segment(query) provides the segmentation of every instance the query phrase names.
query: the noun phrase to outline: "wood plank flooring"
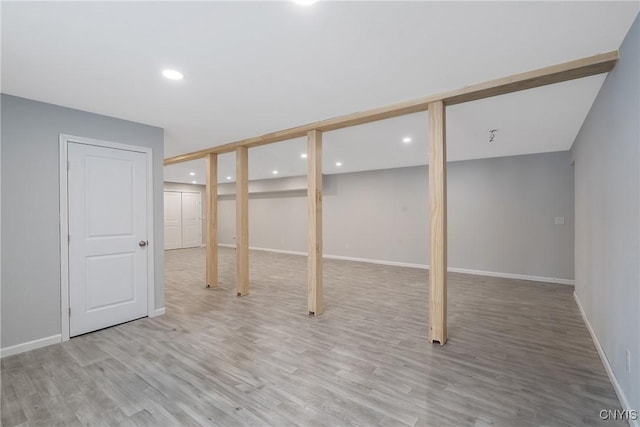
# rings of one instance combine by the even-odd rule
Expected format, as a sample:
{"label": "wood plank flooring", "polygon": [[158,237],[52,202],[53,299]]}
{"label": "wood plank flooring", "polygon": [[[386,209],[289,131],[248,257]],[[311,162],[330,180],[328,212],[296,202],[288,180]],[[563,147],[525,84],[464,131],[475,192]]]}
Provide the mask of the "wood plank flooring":
{"label": "wood plank flooring", "polygon": [[55,345],[2,359],[1,426],[199,426],[540,426],[617,425],[599,420],[599,410],[620,407],[572,297],[573,287],[458,274],[449,274],[449,341],[444,347],[427,343],[428,271],[331,260],[325,262],[325,313],[317,318],[307,316],[305,257],[251,251],[251,296],[235,297],[234,249],[220,249],[220,288],[204,289],[204,250],[199,248],[166,252],[166,316],[143,319],[72,339],[63,345]]}

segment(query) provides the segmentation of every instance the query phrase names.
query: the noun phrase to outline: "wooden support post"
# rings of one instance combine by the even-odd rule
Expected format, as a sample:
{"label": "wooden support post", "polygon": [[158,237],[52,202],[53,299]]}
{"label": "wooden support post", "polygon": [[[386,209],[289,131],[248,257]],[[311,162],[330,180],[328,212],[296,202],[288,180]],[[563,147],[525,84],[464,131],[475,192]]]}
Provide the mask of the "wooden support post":
{"label": "wooden support post", "polygon": [[432,343],[438,342],[443,346],[447,339],[447,200],[446,193],[447,189],[446,178],[446,126],[445,106],[443,100],[428,104],[429,118],[429,183],[430,205],[430,268],[429,275],[430,289],[429,310],[430,314],[429,331],[429,338]]}
{"label": "wooden support post", "polygon": [[238,147],[236,150],[236,287],[238,296],[244,296],[249,294],[249,249],[248,226],[248,147]]}
{"label": "wooden support post", "polygon": [[217,180],[217,154],[211,153],[206,156],[206,241],[207,245],[206,250],[206,287],[216,287],[218,284],[218,258],[217,225],[217,203],[218,199]]}
{"label": "wooden support post", "polygon": [[308,143],[308,149],[307,153],[308,159],[307,202],[308,228],[308,265],[307,272],[308,294],[308,311],[310,315],[320,315],[323,311],[323,296],[322,289],[323,267],[322,261],[323,251],[322,214],[322,133],[316,130],[312,130],[307,133]]}

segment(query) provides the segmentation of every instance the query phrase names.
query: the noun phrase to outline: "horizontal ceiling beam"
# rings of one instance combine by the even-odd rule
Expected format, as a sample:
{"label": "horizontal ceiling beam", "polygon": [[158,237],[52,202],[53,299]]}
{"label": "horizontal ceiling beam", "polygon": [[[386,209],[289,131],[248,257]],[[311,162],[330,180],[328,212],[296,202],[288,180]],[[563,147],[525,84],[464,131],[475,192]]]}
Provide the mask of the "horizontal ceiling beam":
{"label": "horizontal ceiling beam", "polygon": [[618,51],[614,51],[531,71],[462,88],[444,95],[443,100],[448,106],[506,94],[518,91],[530,89],[609,72],[613,69],[619,58]]}
{"label": "horizontal ceiling beam", "polygon": [[496,96],[599,74],[611,71],[619,58],[617,51],[605,53],[510,76],[464,87],[456,90],[403,102],[311,123],[251,138],[241,140],[165,159],[164,164],[170,165],[202,158],[211,153],[221,154],[234,151],[239,147],[255,147],[306,136],[309,131],[316,130],[325,132],[428,110],[429,103],[442,101],[447,105],[453,105]]}

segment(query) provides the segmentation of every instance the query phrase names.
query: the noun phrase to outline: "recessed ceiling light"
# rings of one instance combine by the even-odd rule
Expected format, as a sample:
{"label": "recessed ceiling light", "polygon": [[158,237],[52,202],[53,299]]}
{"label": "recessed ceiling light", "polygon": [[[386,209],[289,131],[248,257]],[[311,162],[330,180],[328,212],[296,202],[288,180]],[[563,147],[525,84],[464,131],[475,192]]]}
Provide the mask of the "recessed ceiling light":
{"label": "recessed ceiling light", "polygon": [[319,0],[293,0],[294,3],[304,6],[308,6],[312,5],[318,1]]}
{"label": "recessed ceiling light", "polygon": [[337,162],[334,164],[338,167],[342,166],[342,163],[341,162]]}
{"label": "recessed ceiling light", "polygon": [[231,176],[227,176],[226,178],[227,180],[231,180],[233,178]]}
{"label": "recessed ceiling light", "polygon": [[412,138],[410,137],[404,137],[402,141],[404,142],[402,143],[408,143],[412,142]]}
{"label": "recessed ceiling light", "polygon": [[306,158],[308,157],[306,153],[303,153],[299,156],[302,158]]}
{"label": "recessed ceiling light", "polygon": [[271,172],[275,175],[279,174],[278,173],[278,170],[274,170]]}
{"label": "recessed ceiling light", "polygon": [[189,175],[191,176],[195,176],[195,172],[190,172]]}
{"label": "recessed ceiling light", "polygon": [[197,184],[197,181],[192,181],[192,184]]}
{"label": "recessed ceiling light", "polygon": [[183,75],[182,73],[176,70],[168,69],[166,69],[162,71],[162,75],[166,78],[172,80],[182,80],[184,76]]}

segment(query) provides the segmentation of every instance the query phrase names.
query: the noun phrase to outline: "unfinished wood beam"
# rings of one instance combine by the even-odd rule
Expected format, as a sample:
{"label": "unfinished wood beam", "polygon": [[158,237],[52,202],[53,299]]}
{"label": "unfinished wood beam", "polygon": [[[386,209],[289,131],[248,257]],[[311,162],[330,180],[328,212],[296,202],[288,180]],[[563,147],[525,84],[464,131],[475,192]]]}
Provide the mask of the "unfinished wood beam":
{"label": "unfinished wood beam", "polygon": [[238,147],[254,147],[296,138],[303,137],[309,132],[315,130],[324,132],[367,123],[427,110],[430,103],[441,101],[448,105],[456,104],[501,95],[513,92],[562,82],[575,79],[608,72],[612,70],[618,59],[618,51],[613,51],[506,77],[468,86],[455,90],[373,109],[341,116],[263,135],[217,146],[210,148],[165,159],[164,164],[169,165],[205,157],[209,153],[220,153],[233,152]]}
{"label": "unfinished wood beam", "polygon": [[218,199],[217,178],[217,154],[213,153],[209,153],[206,157],[206,239],[207,246],[206,249],[206,288],[218,286],[218,252],[217,229],[217,203]]}
{"label": "unfinished wood beam", "polygon": [[248,224],[248,147],[238,147],[236,150],[236,288],[238,296],[244,296],[249,294],[249,247]]}
{"label": "unfinished wood beam", "polygon": [[308,148],[307,152],[308,164],[307,195],[308,239],[308,258],[307,273],[308,295],[308,309],[309,315],[320,315],[323,311],[323,239],[322,214],[322,133],[316,130],[308,131]]}
{"label": "unfinished wood beam", "polygon": [[443,100],[429,104],[429,186],[430,208],[430,230],[429,311],[429,340],[433,343],[437,342],[444,346],[447,339],[447,209],[446,158],[446,127],[445,106]]}
{"label": "unfinished wood beam", "polygon": [[453,105],[493,97],[510,93],[563,82],[608,72],[612,70],[618,60],[618,51],[610,52],[576,60],[514,75],[468,86],[445,94],[442,98],[446,105]]}

